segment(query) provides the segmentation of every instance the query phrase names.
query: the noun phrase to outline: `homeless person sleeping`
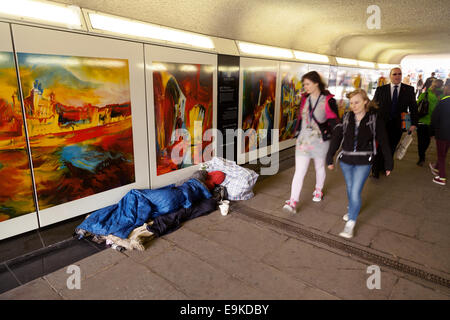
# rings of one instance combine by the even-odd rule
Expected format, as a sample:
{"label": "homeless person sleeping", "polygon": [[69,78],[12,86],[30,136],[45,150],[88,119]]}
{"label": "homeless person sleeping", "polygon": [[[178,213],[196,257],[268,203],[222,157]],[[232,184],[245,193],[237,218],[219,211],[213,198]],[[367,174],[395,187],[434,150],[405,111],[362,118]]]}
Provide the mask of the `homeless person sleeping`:
{"label": "homeless person sleeping", "polygon": [[224,187],[217,186],[225,180],[225,174],[220,171],[207,172],[203,170],[198,170],[190,178],[158,189],[131,190],[116,204],[92,212],[75,230],[75,235],[79,238],[87,237],[96,242],[101,243],[105,242],[119,250],[125,249],[132,250],[145,250],[146,243],[154,238],[174,231],[180,227],[182,222],[208,214],[217,209],[217,202],[224,199]]}

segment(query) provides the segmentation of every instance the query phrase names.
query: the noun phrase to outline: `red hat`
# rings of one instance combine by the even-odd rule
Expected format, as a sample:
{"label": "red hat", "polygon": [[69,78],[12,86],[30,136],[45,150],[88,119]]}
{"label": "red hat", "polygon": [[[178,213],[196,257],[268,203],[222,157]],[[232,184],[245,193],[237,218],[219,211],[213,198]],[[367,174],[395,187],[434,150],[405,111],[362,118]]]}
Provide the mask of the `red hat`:
{"label": "red hat", "polygon": [[214,189],[215,185],[217,184],[221,184],[225,179],[225,173],[220,171],[213,171],[209,172],[205,181],[206,186],[211,190]]}

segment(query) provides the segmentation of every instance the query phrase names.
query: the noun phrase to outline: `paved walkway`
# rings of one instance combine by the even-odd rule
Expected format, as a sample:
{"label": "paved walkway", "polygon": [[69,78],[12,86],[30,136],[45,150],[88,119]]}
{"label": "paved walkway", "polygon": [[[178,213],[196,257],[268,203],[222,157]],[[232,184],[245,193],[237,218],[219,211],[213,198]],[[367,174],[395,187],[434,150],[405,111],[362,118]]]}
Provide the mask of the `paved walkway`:
{"label": "paved walkway", "polygon": [[[1,299],[264,299],[450,299],[450,186],[442,187],[431,182],[432,176],[428,168],[415,166],[417,147],[413,144],[404,160],[397,161],[392,176],[368,181],[363,192],[363,208],[357,224],[355,237],[351,240],[344,240],[338,236],[344,225],[342,218],[347,206],[344,181],[340,169],[328,173],[324,200],[318,204],[311,201],[315,179],[312,164],[305,180],[298,214],[286,214],[281,209],[285,199],[289,198],[293,167],[283,170],[276,175],[261,178],[255,187],[255,197],[251,200],[233,203],[230,214],[224,217],[217,211],[207,216],[188,221],[182,228],[173,233],[154,240],[145,252],[106,250],[75,263],[81,270],[81,288],[69,290],[66,282],[70,276],[64,268],[0,295]],[[372,275],[366,272],[369,265],[377,265],[381,268],[380,289],[368,289],[367,280]],[[431,158],[435,157],[434,140],[429,153]]]}

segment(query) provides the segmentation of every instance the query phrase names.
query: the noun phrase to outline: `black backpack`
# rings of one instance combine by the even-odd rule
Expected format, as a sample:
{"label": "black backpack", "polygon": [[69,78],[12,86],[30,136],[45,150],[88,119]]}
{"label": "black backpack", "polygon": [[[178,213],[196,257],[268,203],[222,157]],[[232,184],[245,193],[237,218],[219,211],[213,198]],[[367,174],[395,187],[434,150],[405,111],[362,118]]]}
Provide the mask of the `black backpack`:
{"label": "black backpack", "polygon": [[418,115],[419,119],[429,114],[429,105],[428,96],[428,92],[425,92],[425,95],[423,99],[419,102],[418,107]]}

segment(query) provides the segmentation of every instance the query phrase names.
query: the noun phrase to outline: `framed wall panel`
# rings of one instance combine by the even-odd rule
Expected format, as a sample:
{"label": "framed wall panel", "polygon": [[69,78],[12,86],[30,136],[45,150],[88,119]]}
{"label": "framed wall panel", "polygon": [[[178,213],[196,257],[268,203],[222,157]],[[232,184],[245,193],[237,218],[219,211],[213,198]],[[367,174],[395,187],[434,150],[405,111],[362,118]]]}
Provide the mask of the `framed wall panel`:
{"label": "framed wall panel", "polygon": [[130,189],[149,188],[148,161],[143,52],[143,44],[26,26],[12,25],[21,77],[39,207],[39,216],[41,227],[98,209],[118,202]]}
{"label": "framed wall panel", "polygon": [[[272,131],[275,127],[275,111],[278,107],[279,99],[276,99],[279,62],[275,61],[246,58],[241,58],[240,65],[240,73],[239,128],[243,130],[238,130],[237,156],[238,164],[246,163],[271,154],[271,148],[270,148]],[[257,134],[248,134],[253,131]]]}
{"label": "framed wall panel", "polygon": [[212,158],[217,150],[217,140],[205,135],[217,126],[217,55],[149,45],[145,45],[146,80],[147,92],[147,111],[149,119],[148,133],[149,137],[149,151],[151,182],[152,189],[173,183],[191,176],[193,172],[199,169],[199,164]]}
{"label": "framed wall panel", "polygon": [[23,121],[22,108],[19,95],[18,85],[9,25],[5,23],[0,23],[0,36],[2,40],[0,44],[0,240],[38,228],[37,214],[34,201],[32,180]]}
{"label": "framed wall panel", "polygon": [[294,131],[296,124],[301,101],[301,95],[303,91],[303,87],[301,81],[303,75],[308,72],[308,64],[296,63],[280,62],[280,79],[278,87],[279,97],[276,98],[279,102],[275,118],[277,126],[279,130],[279,148],[282,150],[295,145]]}

